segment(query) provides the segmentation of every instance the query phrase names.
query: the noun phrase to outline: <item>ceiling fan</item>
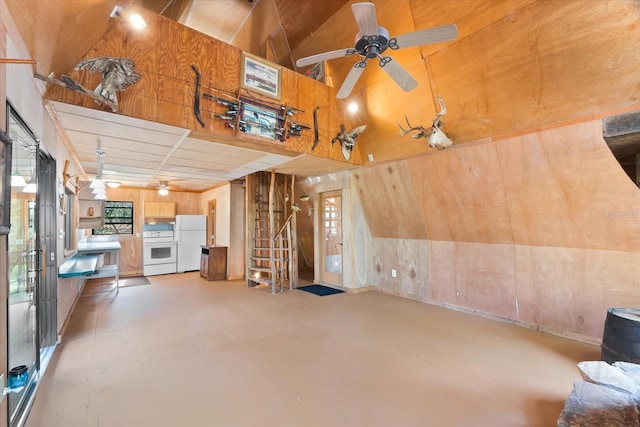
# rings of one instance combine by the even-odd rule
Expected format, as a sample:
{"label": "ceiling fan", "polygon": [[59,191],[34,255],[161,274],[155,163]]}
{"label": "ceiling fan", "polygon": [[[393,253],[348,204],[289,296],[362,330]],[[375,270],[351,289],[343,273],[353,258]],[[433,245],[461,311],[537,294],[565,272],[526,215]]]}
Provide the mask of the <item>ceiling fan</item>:
{"label": "ceiling fan", "polygon": [[422,30],[390,38],[387,28],[378,26],[374,4],[369,2],[352,4],[352,10],[360,32],[355,36],[355,44],[353,48],[348,48],[331,51],[302,58],[296,61],[296,66],[301,67],[340,57],[349,56],[356,53],[365,58],[354,64],[337,94],[337,98],[344,99],[349,95],[365,68],[367,60],[377,58],[380,67],[405,91],[409,91],[417,86],[417,81],[398,63],[389,56],[382,55],[387,49],[396,50],[403,48],[441,42],[455,39],[458,33],[456,25],[446,25]]}
{"label": "ceiling fan", "polygon": [[158,190],[158,194],[162,196],[165,196],[169,194],[169,188],[168,181],[159,181]]}

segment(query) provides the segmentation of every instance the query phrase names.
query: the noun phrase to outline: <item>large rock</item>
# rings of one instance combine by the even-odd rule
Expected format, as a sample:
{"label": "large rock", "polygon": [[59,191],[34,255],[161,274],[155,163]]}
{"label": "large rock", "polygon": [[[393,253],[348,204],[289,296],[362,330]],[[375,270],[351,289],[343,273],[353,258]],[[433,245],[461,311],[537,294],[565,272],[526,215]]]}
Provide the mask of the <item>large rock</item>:
{"label": "large rock", "polygon": [[627,376],[631,378],[638,384],[640,384],[640,365],[634,363],[622,361],[613,362],[613,366],[619,369],[624,372]]}
{"label": "large rock", "polygon": [[640,427],[636,402],[633,395],[604,386],[578,379],[574,384],[574,388],[566,401],[562,412],[558,420],[558,427]]}
{"label": "large rock", "polygon": [[584,380],[593,383],[597,384],[634,395],[636,398],[640,397],[640,384],[622,370],[603,361],[588,361],[584,362],[580,362],[578,366]]}

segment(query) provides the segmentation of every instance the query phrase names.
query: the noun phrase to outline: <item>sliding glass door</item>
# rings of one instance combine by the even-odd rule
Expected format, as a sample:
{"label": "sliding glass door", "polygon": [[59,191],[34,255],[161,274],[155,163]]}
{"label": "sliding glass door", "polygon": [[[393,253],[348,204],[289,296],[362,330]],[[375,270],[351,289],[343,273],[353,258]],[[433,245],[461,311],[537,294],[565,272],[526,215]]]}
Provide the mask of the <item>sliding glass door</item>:
{"label": "sliding glass door", "polygon": [[9,387],[24,385],[20,391],[8,394],[8,404],[10,424],[18,417],[22,405],[28,398],[39,363],[38,337],[36,296],[38,285],[38,272],[39,254],[37,244],[37,219],[36,215],[37,201],[37,158],[38,146],[37,141],[25,124],[9,106],[8,111],[7,132],[12,140],[11,213],[11,227],[8,241],[9,269],[8,318],[8,375],[7,382]]}
{"label": "sliding glass door", "polygon": [[8,104],[7,132],[12,141],[11,188],[11,227],[8,241],[9,269],[9,284],[7,317],[8,337],[8,372],[7,385],[16,391],[8,395],[9,426],[20,425],[23,420],[34,392],[39,372],[50,357],[57,340],[57,264],[56,260],[58,200],[56,182],[56,161],[39,147],[38,140],[14,110]]}

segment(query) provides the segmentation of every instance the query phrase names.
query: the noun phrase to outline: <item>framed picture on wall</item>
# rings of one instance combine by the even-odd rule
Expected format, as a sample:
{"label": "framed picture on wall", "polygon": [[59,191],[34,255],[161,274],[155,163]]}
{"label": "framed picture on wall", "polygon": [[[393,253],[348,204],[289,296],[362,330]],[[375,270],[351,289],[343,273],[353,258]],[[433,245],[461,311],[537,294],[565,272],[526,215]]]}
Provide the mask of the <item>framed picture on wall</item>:
{"label": "framed picture on wall", "polygon": [[0,131],[0,207],[0,235],[7,235],[10,231],[10,213],[11,191],[10,180],[11,182],[11,167],[12,149],[11,140],[4,132]]}
{"label": "framed picture on wall", "polygon": [[240,86],[248,90],[279,100],[281,99],[281,68],[267,62],[263,59],[243,52],[241,59],[241,79]]}
{"label": "framed picture on wall", "polygon": [[257,103],[252,100],[241,99],[241,103],[240,130],[246,133],[274,140],[281,141],[283,134],[283,119],[279,114],[280,110],[268,105]]}
{"label": "framed picture on wall", "polygon": [[318,63],[311,68],[307,70],[306,75],[307,73],[307,76],[315,80],[320,82],[325,83],[325,62],[324,61]]}

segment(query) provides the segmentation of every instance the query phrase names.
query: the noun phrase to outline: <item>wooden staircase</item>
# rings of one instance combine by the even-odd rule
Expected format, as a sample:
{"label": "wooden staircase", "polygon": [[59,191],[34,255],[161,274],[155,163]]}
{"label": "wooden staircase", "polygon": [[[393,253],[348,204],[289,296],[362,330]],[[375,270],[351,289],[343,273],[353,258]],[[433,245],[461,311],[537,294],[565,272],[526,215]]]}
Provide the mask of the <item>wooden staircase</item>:
{"label": "wooden staircase", "polygon": [[259,172],[247,177],[247,243],[248,247],[247,278],[247,286],[270,285],[273,294],[279,286],[280,292],[284,291],[286,283],[291,290],[297,286],[297,255],[295,247],[295,221],[296,211],[292,209],[294,181],[294,176],[290,177],[273,172]]}

